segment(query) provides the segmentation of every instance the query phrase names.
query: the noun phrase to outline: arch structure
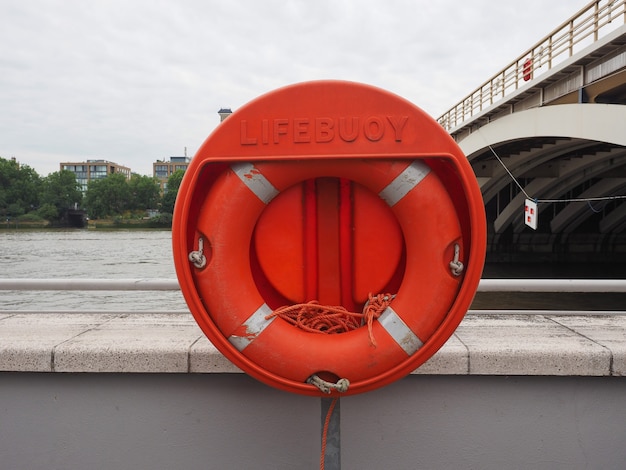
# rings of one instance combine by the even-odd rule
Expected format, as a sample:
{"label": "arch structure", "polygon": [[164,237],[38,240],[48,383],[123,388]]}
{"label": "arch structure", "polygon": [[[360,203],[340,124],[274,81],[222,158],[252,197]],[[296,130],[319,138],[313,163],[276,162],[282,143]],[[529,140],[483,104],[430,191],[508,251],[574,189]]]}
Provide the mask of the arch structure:
{"label": "arch structure", "polygon": [[[584,103],[539,107],[507,115],[477,129],[458,143],[470,162],[478,179],[486,208],[489,237],[488,251],[492,253],[558,255],[566,260],[570,256],[587,260],[601,253],[612,255],[626,250],[626,105]],[[537,201],[539,224],[536,231],[526,226],[524,209],[527,198]]]}

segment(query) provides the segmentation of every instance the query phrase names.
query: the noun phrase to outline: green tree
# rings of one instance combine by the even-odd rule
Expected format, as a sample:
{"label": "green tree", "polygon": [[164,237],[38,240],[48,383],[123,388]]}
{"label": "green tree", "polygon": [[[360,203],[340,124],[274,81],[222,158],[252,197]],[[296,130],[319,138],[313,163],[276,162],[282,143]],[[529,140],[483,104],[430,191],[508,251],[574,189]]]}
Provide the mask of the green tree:
{"label": "green tree", "polygon": [[41,199],[44,203],[40,208],[38,212],[40,216],[49,221],[58,221],[64,218],[69,210],[76,205],[80,206],[82,202],[83,197],[80,185],[77,181],[73,172],[64,170],[50,174],[42,180],[41,191]]}
{"label": "green tree", "polygon": [[150,209],[156,209],[160,200],[160,189],[158,181],[156,178],[137,174],[133,174],[129,182],[130,198],[129,208],[132,210],[140,210],[144,211]]}
{"label": "green tree", "polygon": [[37,214],[43,219],[50,221],[55,221],[60,220],[59,210],[55,205],[48,203],[44,203],[46,204],[41,205],[37,211]]}
{"label": "green tree", "polygon": [[21,165],[13,160],[8,160],[0,157],[0,215],[13,217],[18,216],[29,212],[35,209],[39,203],[39,198],[41,179],[34,169],[26,165]]}
{"label": "green tree", "polygon": [[163,213],[167,213],[172,214],[173,212],[176,199],[181,182],[184,174],[184,170],[176,170],[168,179],[168,180],[164,195],[163,195],[161,211]]}
{"label": "green tree", "polygon": [[85,197],[85,205],[90,217],[96,219],[105,217],[122,215],[124,211],[129,209],[130,191],[130,187],[125,176],[119,173],[113,173],[104,178],[89,181]]}

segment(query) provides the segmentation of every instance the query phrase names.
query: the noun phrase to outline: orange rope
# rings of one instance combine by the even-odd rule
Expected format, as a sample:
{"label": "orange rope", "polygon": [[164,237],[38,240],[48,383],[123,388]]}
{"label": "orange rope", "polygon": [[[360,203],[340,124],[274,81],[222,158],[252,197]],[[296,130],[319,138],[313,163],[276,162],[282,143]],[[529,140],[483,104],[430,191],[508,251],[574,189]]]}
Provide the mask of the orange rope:
{"label": "orange rope", "polygon": [[342,306],[323,306],[314,300],[306,303],[280,307],[264,318],[268,319],[277,316],[305,331],[326,334],[337,334],[353,330],[367,324],[370,342],[371,346],[377,346],[373,334],[373,321],[378,318],[389,305],[394,297],[390,294],[379,294],[374,296],[370,292],[368,301],[362,313],[350,312]]}
{"label": "orange rope", "polygon": [[324,470],[325,466],[325,451],[326,447],[328,430],[332,414],[339,397],[335,397],[332,401],[327,412],[324,424],[322,436],[321,452],[320,469]]}

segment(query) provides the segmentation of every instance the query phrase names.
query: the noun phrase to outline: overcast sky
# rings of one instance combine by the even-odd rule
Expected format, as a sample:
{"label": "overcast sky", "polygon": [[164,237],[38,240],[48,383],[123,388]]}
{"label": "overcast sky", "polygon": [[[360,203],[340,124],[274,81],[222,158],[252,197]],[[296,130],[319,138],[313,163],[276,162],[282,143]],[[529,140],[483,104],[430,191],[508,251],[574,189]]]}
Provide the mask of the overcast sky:
{"label": "overcast sky", "polygon": [[42,177],[59,169],[59,162],[104,159],[130,167],[133,172],[152,176],[152,162],[187,152],[191,157],[219,122],[218,108],[237,108],[261,94],[291,83],[321,79],[334,79],[358,81],[384,88],[411,101],[436,118],[590,2],[586,0],[290,0],[0,0],[0,157],[15,159],[34,168]]}

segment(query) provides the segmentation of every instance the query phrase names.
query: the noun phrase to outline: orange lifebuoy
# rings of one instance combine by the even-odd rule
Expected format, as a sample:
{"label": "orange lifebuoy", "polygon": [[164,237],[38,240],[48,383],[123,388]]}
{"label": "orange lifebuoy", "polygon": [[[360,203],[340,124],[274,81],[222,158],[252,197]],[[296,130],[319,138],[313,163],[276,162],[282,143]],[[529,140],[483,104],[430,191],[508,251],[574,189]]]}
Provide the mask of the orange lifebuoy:
{"label": "orange lifebuoy", "polygon": [[531,58],[528,58],[524,61],[523,66],[523,77],[524,81],[528,81],[532,79],[533,66],[533,62]]}
{"label": "orange lifebuoy", "polygon": [[[455,257],[455,248],[462,246],[461,231],[452,202],[442,183],[424,162],[417,160],[410,162],[382,160],[309,162],[281,162],[235,163],[215,182],[201,209],[196,230],[207,254],[207,265],[196,274],[198,286],[207,286],[203,302],[213,322],[207,326],[226,339],[236,351],[257,365],[259,374],[264,378],[302,392],[311,391],[305,380],[320,373],[350,380],[350,390],[356,392],[368,389],[368,384],[386,382],[397,373],[394,369],[411,359],[439,326],[449,311],[456,297],[461,276],[451,271],[450,263]],[[321,335],[304,332],[277,318],[266,318],[273,310],[262,296],[253,278],[249,252],[256,224],[267,204],[282,191],[306,180],[322,177],[346,178],[357,183],[386,199],[401,226],[406,246],[405,272],[396,297],[374,326],[376,348],[369,343],[365,328],[338,335]]]}
{"label": "orange lifebuoy", "polygon": [[[348,395],[374,390],[402,378],[430,358],[450,337],[471,303],[482,271],[486,231],[481,197],[470,166],[442,128],[406,103],[361,85],[319,81],[283,90],[231,116],[192,161],[179,190],[172,229],[175,264],[182,291],[196,321],[212,343],[238,367],[264,383],[289,392],[319,397],[324,392],[309,383],[311,376],[349,385],[342,393]],[[271,312],[284,304],[312,301],[311,295],[319,294],[323,303],[362,308],[369,291],[394,293],[396,297],[372,325],[373,345],[367,326],[338,334],[324,335],[301,330]],[[327,231],[301,223],[308,218],[305,187],[317,187],[318,206],[313,205],[313,213],[340,211],[339,216],[323,217],[317,223],[332,223],[338,245],[324,261],[338,259],[339,268],[309,267],[311,236],[319,249],[328,245]],[[294,96],[312,114],[338,101],[351,104],[355,117],[351,119],[264,118],[262,113],[269,108],[277,115],[293,108]],[[373,109],[379,108],[378,99],[391,114],[384,118],[362,114],[361,102]],[[371,215],[382,226],[363,231],[367,215]],[[254,118],[261,123],[256,134],[250,124]],[[402,148],[395,156],[387,149]],[[281,142],[290,131],[292,141]],[[315,131],[306,126],[313,123],[319,126]],[[416,139],[417,132],[429,137]]]}

